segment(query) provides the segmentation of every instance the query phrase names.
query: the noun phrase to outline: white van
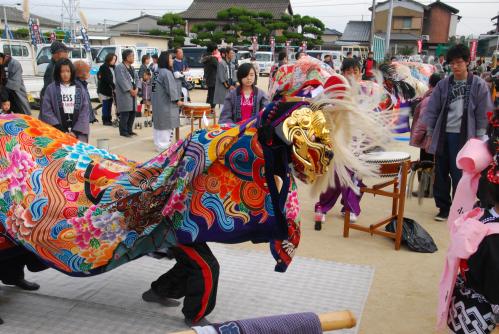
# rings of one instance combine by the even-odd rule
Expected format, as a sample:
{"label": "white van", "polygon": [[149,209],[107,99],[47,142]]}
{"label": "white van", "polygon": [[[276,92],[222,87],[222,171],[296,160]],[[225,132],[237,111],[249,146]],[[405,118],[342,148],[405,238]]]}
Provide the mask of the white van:
{"label": "white van", "polygon": [[239,66],[240,65],[246,63],[250,63],[251,61],[252,54],[250,51],[242,50],[241,51],[237,51],[236,56],[236,58]]}
{"label": "white van", "polygon": [[[37,46],[37,52],[36,59],[37,69],[36,74],[40,76],[44,75],[47,67],[50,62],[52,56],[50,50],[50,44],[43,44]],[[71,50],[68,55],[70,60],[74,62],[80,60],[84,61],[91,65],[91,54],[86,52],[86,51],[82,45],[68,45]]]}
{"label": "white van", "polygon": [[23,71],[23,76],[34,76],[36,72],[35,61],[34,63],[35,55],[34,57],[35,52],[30,43],[26,41],[14,40],[0,39],[0,52],[11,56],[15,59],[21,64]]}
{"label": "white van", "polygon": [[259,75],[261,76],[264,74],[270,76],[270,74],[272,67],[274,63],[273,56],[272,52],[257,51],[255,54],[256,61],[258,65],[259,69]]}
{"label": "white van", "polygon": [[339,72],[341,68],[341,52],[339,51],[325,50],[310,50],[306,51],[307,55],[322,60],[320,61],[324,61],[325,57],[329,54],[332,58],[333,63],[334,67],[334,70],[339,73]]}
{"label": "white van", "polygon": [[138,55],[136,46],[120,45],[110,45],[108,46],[104,46],[99,52],[95,60],[95,65],[93,69],[96,74],[99,68],[105,61],[106,56],[110,53],[113,53],[117,55],[117,62],[120,63],[122,62],[122,52],[127,49],[131,49],[134,53],[135,57],[134,56],[135,60],[133,65],[136,71],[140,68],[141,64],[141,60]]}
{"label": "white van", "polygon": [[147,55],[146,54],[151,56],[154,55],[159,55],[161,51],[157,48],[153,47],[137,47],[137,57],[141,59],[143,55]]}

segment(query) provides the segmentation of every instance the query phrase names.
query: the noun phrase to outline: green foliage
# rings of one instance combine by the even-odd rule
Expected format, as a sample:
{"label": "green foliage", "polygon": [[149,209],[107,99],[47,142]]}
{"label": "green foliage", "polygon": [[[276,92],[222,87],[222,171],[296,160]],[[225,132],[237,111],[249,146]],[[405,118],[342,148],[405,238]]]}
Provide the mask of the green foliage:
{"label": "green foliage", "polygon": [[14,31],[13,32],[14,38],[19,39],[25,39],[29,37],[29,30],[26,28],[20,28]]}
{"label": "green foliage", "polygon": [[177,27],[185,24],[185,22],[181,16],[177,14],[171,13],[167,13],[162,16],[157,22],[158,25],[164,26],[168,26],[170,29],[170,31]]}
{"label": "green foliage", "polygon": [[156,23],[161,26],[168,26],[168,32],[164,32],[158,29],[151,30],[149,33],[152,35],[161,36],[168,36],[173,38],[173,47],[180,47],[184,45],[186,35],[183,27],[185,24],[185,22],[181,16],[177,14],[173,13],[165,13]]}
{"label": "green foliage", "polygon": [[206,45],[211,41],[219,43],[223,40],[228,43],[241,44],[245,45],[250,44],[252,36],[258,36],[258,44],[270,44],[270,38],[274,36],[276,43],[283,44],[288,40],[293,44],[300,44],[304,41],[307,41],[309,47],[322,44],[322,36],[326,26],[319,19],[310,16],[290,15],[285,14],[279,19],[275,19],[271,12],[257,12],[238,7],[232,7],[217,13],[217,20],[226,22],[224,24],[219,22],[210,22],[202,24],[196,24],[191,28],[191,32],[197,34],[197,38],[192,40],[192,42],[200,45]]}
{"label": "green foliage", "polygon": [[413,47],[405,46],[399,49],[399,54],[406,56],[409,56],[414,54],[414,52],[415,48]]}
{"label": "green foliage", "polygon": [[148,32],[150,35],[157,36],[168,36],[169,34],[169,32],[160,30],[161,29],[153,29]]}

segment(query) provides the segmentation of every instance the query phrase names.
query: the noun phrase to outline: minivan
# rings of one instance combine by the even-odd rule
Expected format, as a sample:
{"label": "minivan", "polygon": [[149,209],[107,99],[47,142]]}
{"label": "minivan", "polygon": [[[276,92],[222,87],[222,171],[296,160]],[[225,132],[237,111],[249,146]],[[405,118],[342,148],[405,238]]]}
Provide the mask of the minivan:
{"label": "minivan", "polygon": [[257,51],[255,54],[256,61],[258,65],[259,69],[259,75],[261,76],[264,74],[270,76],[271,69],[274,63],[273,58],[273,53],[271,52]]}

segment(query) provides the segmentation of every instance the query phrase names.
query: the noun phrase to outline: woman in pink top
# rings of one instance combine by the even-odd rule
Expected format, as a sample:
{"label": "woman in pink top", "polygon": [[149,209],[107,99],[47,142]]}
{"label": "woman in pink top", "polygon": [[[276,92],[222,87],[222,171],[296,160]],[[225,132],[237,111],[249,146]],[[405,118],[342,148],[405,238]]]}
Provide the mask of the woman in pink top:
{"label": "woman in pink top", "polygon": [[238,123],[246,120],[256,115],[269,102],[265,92],[257,87],[256,88],[257,78],[257,71],[251,63],[245,63],[238,68],[237,75],[239,86],[235,89],[229,92],[226,96],[222,111],[220,116],[219,123]]}

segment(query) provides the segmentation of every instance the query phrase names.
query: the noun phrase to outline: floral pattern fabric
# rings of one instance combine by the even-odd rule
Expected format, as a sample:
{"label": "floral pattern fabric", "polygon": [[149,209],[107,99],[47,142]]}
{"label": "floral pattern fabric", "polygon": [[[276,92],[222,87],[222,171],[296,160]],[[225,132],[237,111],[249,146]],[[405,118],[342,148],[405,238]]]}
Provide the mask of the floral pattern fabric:
{"label": "floral pattern fabric", "polygon": [[237,243],[246,241],[269,242],[272,253],[281,267],[289,264],[299,241],[298,206],[295,183],[291,182],[285,213],[288,235],[276,239],[276,220],[269,192],[265,182],[263,157],[253,120],[235,128],[216,128],[196,131],[188,138],[173,145],[166,151],[144,163],[138,163],[81,142],[36,119],[23,115],[0,115],[0,222],[10,238],[34,253],[52,267],[72,276],[94,275],[110,270],[156,249],[184,243],[207,242]]}

